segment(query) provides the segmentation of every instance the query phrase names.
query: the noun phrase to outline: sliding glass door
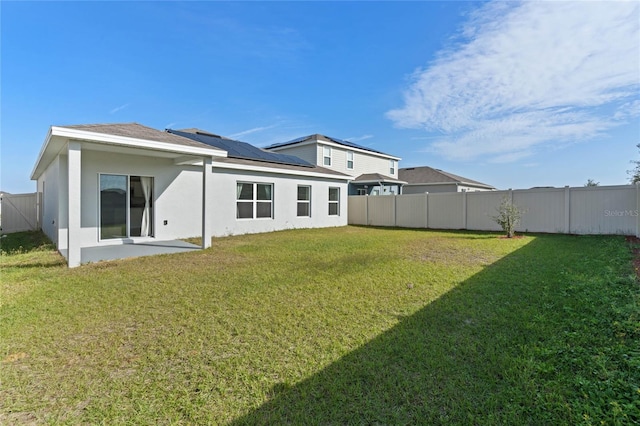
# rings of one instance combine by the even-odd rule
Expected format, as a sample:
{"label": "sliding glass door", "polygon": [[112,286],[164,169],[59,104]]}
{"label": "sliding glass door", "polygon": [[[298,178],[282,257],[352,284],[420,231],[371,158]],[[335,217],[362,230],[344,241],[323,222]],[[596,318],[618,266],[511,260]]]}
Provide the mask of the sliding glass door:
{"label": "sliding glass door", "polygon": [[100,239],[109,239],[133,237],[142,237],[153,236],[153,177],[100,174]]}

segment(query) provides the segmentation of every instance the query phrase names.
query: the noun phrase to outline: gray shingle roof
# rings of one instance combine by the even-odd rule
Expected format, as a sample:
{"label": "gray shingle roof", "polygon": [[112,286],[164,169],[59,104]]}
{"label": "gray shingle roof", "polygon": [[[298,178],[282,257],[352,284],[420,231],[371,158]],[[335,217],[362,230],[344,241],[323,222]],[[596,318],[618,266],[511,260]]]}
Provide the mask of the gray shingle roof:
{"label": "gray shingle roof", "polygon": [[211,149],[211,146],[186,138],[162,131],[147,127],[137,123],[117,123],[115,124],[93,124],[77,125],[55,126],[58,127],[81,130],[98,133],[146,140],[151,141],[169,143],[186,146]]}
{"label": "gray shingle roof", "polygon": [[402,184],[407,183],[403,181],[389,176],[383,175],[379,173],[369,173],[367,174],[363,174],[355,178],[353,181],[357,183],[372,182],[395,183]]}
{"label": "gray shingle roof", "polygon": [[268,150],[270,149],[293,145],[304,142],[310,140],[317,140],[322,141],[331,142],[348,147],[355,148],[391,157],[395,157],[380,151],[370,148],[356,144],[352,142],[319,134],[313,134],[285,142],[273,144],[264,148]]}
{"label": "gray shingle roof", "polygon": [[483,187],[489,189],[495,189],[493,186],[477,181],[426,166],[421,166],[423,167],[400,168],[398,172],[399,178],[411,184],[451,183],[455,183],[473,185]]}

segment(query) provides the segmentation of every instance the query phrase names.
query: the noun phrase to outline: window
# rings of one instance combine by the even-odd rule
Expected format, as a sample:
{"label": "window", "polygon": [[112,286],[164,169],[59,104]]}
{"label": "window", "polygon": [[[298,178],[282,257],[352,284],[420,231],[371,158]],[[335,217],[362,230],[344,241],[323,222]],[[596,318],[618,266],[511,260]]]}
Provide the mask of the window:
{"label": "window", "polygon": [[390,175],[395,175],[396,165],[396,161],[394,160],[390,160]]}
{"label": "window", "polygon": [[100,194],[100,206],[99,210],[100,222],[100,240],[133,237],[148,237],[153,236],[153,177],[104,174],[99,174]]}
{"label": "window", "polygon": [[273,197],[272,184],[252,183],[237,183],[237,219],[269,218],[273,218]]}
{"label": "window", "polygon": [[365,189],[357,189],[357,195],[367,195],[367,190]]}
{"label": "window", "polygon": [[297,195],[297,217],[310,217],[310,198],[311,186],[298,186]]}
{"label": "window", "polygon": [[354,165],[354,153],[351,151],[347,151],[347,169],[353,169]]}
{"label": "window", "polygon": [[326,166],[331,166],[331,147],[327,146],[324,146],[323,149],[323,165]]}
{"label": "window", "polygon": [[328,213],[331,217],[331,215],[339,215],[340,193],[340,189],[335,187],[329,187],[328,208]]}

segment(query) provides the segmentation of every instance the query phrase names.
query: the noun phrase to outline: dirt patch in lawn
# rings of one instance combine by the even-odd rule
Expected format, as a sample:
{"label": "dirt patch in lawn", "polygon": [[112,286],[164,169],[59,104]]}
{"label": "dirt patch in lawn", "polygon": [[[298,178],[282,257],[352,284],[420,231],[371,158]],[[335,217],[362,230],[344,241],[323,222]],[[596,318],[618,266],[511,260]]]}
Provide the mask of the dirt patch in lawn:
{"label": "dirt patch in lawn", "polygon": [[458,244],[453,244],[449,241],[436,239],[430,239],[429,244],[421,243],[415,243],[408,246],[406,252],[408,258],[422,262],[439,263],[450,265],[462,265],[466,266],[477,265],[488,265],[496,261],[500,256],[494,253],[488,252],[479,248],[465,246]]}

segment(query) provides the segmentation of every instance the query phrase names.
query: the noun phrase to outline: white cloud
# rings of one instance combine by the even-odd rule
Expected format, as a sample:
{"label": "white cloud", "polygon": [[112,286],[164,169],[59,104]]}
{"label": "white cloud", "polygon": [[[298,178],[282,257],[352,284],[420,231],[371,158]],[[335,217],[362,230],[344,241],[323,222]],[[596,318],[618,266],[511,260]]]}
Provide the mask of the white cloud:
{"label": "white cloud", "polygon": [[640,99],[623,104],[619,106],[613,116],[614,120],[627,120],[636,117],[640,116]]}
{"label": "white cloud", "polygon": [[278,124],[273,124],[273,125],[258,127],[253,128],[236,133],[233,134],[228,137],[232,138],[238,138],[243,137],[247,135],[268,130],[269,130],[278,126]]}
{"label": "white cloud", "polygon": [[637,114],[640,107],[640,2],[557,2],[491,3],[473,13],[461,31],[461,40],[453,48],[441,52],[429,66],[414,73],[411,84],[404,94],[404,107],[387,112],[387,116],[399,127],[422,128],[440,135],[430,148],[450,159],[469,159],[487,155],[495,162],[514,161],[525,157],[541,146],[564,144],[599,136]]}
{"label": "white cloud", "polygon": [[372,138],[373,138],[373,135],[367,134],[364,135],[356,137],[351,137],[344,139],[347,141],[353,142],[357,142]]}
{"label": "white cloud", "polygon": [[129,103],[127,103],[112,109],[112,110],[109,111],[109,114],[113,114],[128,107],[129,105]]}

